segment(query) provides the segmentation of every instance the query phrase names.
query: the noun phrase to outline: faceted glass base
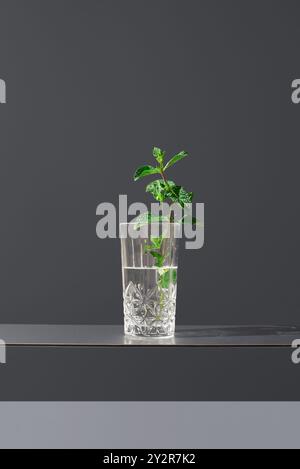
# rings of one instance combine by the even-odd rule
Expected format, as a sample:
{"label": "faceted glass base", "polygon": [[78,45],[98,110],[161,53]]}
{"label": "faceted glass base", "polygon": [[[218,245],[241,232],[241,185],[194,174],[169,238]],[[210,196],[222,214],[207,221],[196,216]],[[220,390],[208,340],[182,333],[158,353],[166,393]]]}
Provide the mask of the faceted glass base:
{"label": "faceted glass base", "polygon": [[150,327],[146,326],[138,326],[131,323],[125,320],[124,329],[125,334],[128,335],[138,337],[145,337],[160,338],[164,337],[166,338],[173,337],[175,333],[175,319],[166,326],[158,327],[154,326]]}
{"label": "faceted glass base", "polygon": [[170,337],[174,336],[175,328],[176,298],[176,285],[169,286],[167,290],[156,286],[150,289],[146,289],[140,284],[135,284],[130,281],[124,293],[125,334],[133,336],[152,337]]}

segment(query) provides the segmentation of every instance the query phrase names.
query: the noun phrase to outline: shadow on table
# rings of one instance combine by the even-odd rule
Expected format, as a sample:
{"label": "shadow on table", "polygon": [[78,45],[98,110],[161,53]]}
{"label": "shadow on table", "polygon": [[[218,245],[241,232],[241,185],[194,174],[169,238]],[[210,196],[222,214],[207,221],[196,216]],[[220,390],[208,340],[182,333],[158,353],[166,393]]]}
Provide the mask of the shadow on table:
{"label": "shadow on table", "polygon": [[222,337],[245,336],[281,336],[293,334],[299,332],[300,336],[300,327],[294,326],[221,326],[217,327],[211,326],[190,326],[186,327],[182,326],[176,333],[176,338],[208,337]]}

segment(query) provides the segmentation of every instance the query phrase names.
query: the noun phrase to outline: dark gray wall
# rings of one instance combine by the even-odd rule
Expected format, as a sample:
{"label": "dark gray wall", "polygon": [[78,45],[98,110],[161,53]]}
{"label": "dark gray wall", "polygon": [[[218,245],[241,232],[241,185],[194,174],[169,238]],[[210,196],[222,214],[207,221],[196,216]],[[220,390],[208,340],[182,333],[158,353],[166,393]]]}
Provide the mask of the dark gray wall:
{"label": "dark gray wall", "polygon": [[235,1],[231,0],[50,0],[0,0],[0,77],[7,81],[7,104],[0,106],[1,157],[0,162],[0,322],[76,322],[121,323],[122,316],[119,240],[100,240],[95,237],[96,207],[102,201],[116,202],[119,194],[128,194],[130,202],[148,200],[143,193],[144,183],[132,184],[132,174],[137,164],[151,161],[151,149],[154,144],[172,151],[187,149],[193,157],[172,171],[172,176],[196,193],[196,200],[206,204],[206,244],[202,251],[181,251],[178,317],[179,323],[297,323],[300,302],[299,275],[299,157],[298,144],[300,108],[290,102],[290,82],[299,77],[300,3],[296,0]]}

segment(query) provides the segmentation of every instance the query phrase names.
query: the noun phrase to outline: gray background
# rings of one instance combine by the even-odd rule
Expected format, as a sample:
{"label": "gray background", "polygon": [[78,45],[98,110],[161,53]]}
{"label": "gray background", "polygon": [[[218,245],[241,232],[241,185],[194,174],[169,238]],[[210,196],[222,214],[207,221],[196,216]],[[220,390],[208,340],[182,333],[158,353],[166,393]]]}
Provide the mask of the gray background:
{"label": "gray background", "polygon": [[169,172],[171,177],[196,193],[196,200],[206,204],[206,243],[202,251],[181,251],[178,306],[178,322],[207,324],[256,323],[298,323],[299,297],[299,159],[298,142],[300,107],[291,104],[290,82],[299,76],[299,1],[131,0],[25,0],[0,0],[0,77],[7,81],[7,105],[0,105],[0,219],[0,322],[37,322],[120,323],[122,319],[120,256],[119,240],[100,240],[96,238],[96,206],[103,201],[117,202],[119,194],[128,194],[130,202],[151,200],[143,194],[144,183],[132,184],[132,175],[137,164],[151,162],[151,147],[156,144],[171,152],[187,149],[192,157]]}

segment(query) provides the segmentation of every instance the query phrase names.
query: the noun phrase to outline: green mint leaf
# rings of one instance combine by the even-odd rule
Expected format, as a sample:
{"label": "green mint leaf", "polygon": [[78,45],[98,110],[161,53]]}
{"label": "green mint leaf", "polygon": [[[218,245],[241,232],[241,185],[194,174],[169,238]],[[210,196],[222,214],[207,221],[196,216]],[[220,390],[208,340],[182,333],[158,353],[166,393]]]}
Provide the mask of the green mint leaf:
{"label": "green mint leaf", "polygon": [[160,154],[161,156],[162,150],[160,148],[156,147],[154,147],[153,150],[153,155],[155,158],[159,157]]}
{"label": "green mint leaf", "polygon": [[181,151],[181,152],[175,155],[170,159],[166,165],[165,164],[164,171],[165,171],[172,166],[177,162],[188,156],[188,153],[184,151]]}
{"label": "green mint leaf", "polygon": [[179,202],[182,207],[184,207],[185,204],[192,203],[193,197],[193,192],[188,192],[184,190],[181,186],[181,190],[179,192]]}
{"label": "green mint leaf", "polygon": [[179,193],[181,189],[181,186],[178,186],[174,184],[175,185],[170,186],[170,190],[167,191],[167,197],[168,197],[174,202],[178,202],[179,204]]}
{"label": "green mint leaf", "polygon": [[167,193],[167,197],[171,198],[172,201],[178,203],[183,207],[187,204],[192,202],[193,198],[193,194],[192,192],[188,192],[181,186],[173,186],[169,192]]}
{"label": "green mint leaf", "polygon": [[169,288],[170,283],[175,284],[176,284],[177,278],[177,273],[176,269],[166,269],[168,270],[163,269],[163,271],[160,275],[159,280],[159,284],[161,288],[165,288],[165,289]]}
{"label": "green mint leaf", "polygon": [[161,165],[163,165],[166,152],[160,149],[161,148],[154,147],[153,150],[153,155],[158,163]]}
{"label": "green mint leaf", "polygon": [[160,250],[162,245],[162,243],[164,239],[164,238],[165,237],[161,236],[157,238],[151,237],[152,247],[152,249],[155,249]]}
{"label": "green mint leaf", "polygon": [[162,202],[171,196],[168,194],[170,193],[170,189],[169,188],[175,187],[175,183],[171,181],[168,181],[168,187],[164,180],[160,179],[161,180],[156,180],[149,184],[146,188],[146,192],[147,192],[151,193],[156,200],[160,202]]}
{"label": "green mint leaf", "polygon": [[164,256],[161,254],[155,251],[150,251],[150,253],[155,259],[155,266],[159,268],[161,268],[163,266],[164,260]]}
{"label": "green mint leaf", "polygon": [[145,253],[149,253],[153,255],[153,252],[156,251],[160,251],[164,237],[162,236],[161,236],[157,238],[151,237],[151,245],[145,245],[144,250]]}
{"label": "green mint leaf", "polygon": [[135,172],[134,177],[134,181],[136,181],[148,175],[154,174],[158,174],[160,172],[159,168],[148,165],[147,165],[137,168],[137,170]]}

